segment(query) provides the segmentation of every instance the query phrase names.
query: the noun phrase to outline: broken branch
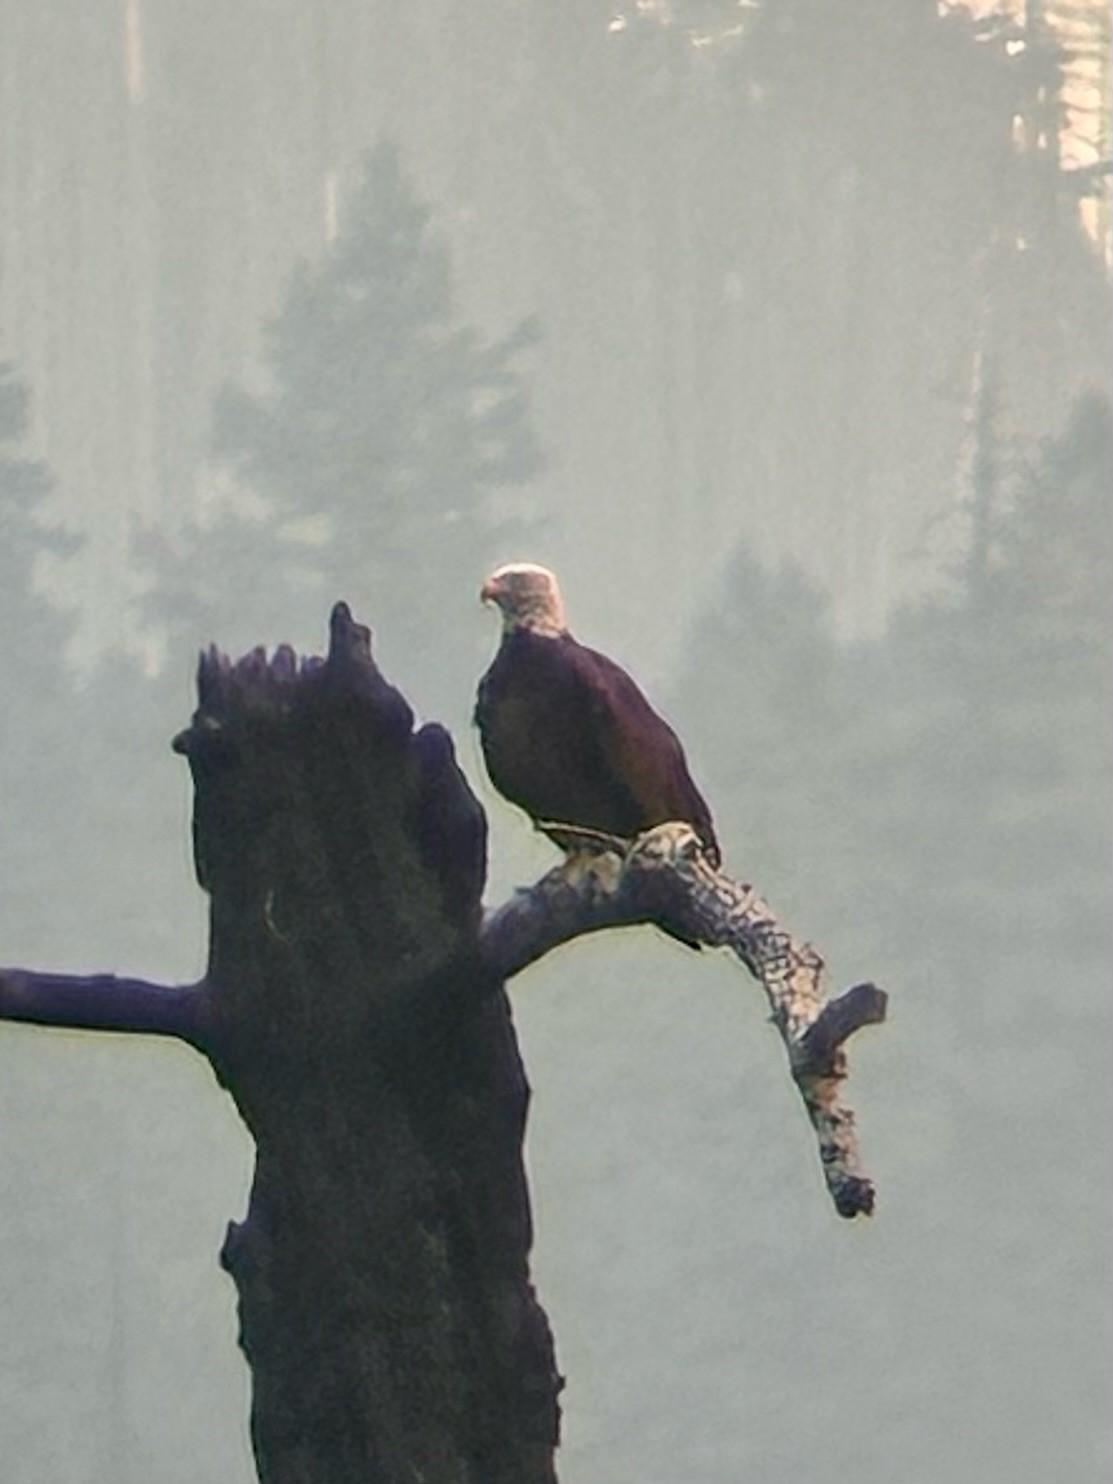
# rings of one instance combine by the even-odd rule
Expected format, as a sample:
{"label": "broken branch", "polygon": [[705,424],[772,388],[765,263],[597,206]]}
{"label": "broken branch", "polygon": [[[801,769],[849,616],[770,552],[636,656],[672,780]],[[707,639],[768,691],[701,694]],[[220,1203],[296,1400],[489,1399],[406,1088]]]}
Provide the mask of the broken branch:
{"label": "broken branch", "polygon": [[859,1027],[884,1020],[887,998],[872,984],[858,985],[830,1001],[822,983],[824,962],[815,949],[788,934],[753,887],[739,883],[710,865],[692,828],[684,823],[667,823],[646,832],[631,843],[624,855],[609,851],[576,854],[485,917],[481,937],[484,956],[499,978],[509,978],[565,940],[607,927],[651,921],[708,945],[728,947],[761,983],[787,1052],[790,1070],[815,1131],[825,1180],[839,1214],[847,1217],[873,1212],[874,1184],[860,1172],[853,1113],[839,1101],[839,1084],[848,1074],[843,1044]]}

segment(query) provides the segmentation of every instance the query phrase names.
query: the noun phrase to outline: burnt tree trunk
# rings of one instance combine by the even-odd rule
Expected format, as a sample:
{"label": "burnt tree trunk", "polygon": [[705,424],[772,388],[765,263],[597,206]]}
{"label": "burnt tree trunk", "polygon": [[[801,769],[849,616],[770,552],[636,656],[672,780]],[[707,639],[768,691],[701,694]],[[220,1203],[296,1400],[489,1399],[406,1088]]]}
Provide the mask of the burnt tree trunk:
{"label": "burnt tree trunk", "polygon": [[465,1484],[537,1484],[554,1479],[558,1386],[550,1331],[529,1282],[530,1212],[521,1152],[528,1093],[502,985],[480,961],[477,936],[485,863],[485,820],[456,765],[448,735],[432,725],[414,733],[411,709],[371,663],[367,634],[341,604],[333,615],[329,660],[300,664],[284,649],[268,665],[261,651],[233,667],[214,651],[201,662],[199,710],[175,746],[188,757],[195,784],[194,841],[198,878],[211,898],[211,941],[201,1042],[255,1139],[256,1166],[247,1219],[230,1227],[221,1260],[238,1288],[242,1346],[253,1373],[251,1431],[261,1484]]}

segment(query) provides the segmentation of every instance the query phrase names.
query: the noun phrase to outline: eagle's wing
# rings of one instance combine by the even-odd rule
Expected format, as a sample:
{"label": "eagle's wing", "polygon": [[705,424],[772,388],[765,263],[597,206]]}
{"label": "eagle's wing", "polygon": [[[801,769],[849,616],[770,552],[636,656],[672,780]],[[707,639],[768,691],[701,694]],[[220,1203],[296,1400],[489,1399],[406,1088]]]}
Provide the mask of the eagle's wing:
{"label": "eagle's wing", "polygon": [[639,815],[656,823],[672,819],[691,823],[714,865],[719,862],[719,849],[709,808],[691,777],[682,745],[670,725],[656,712],[627,671],[606,656],[573,640],[568,640],[568,663],[577,675],[591,710],[592,732],[598,744],[598,765],[631,793]]}

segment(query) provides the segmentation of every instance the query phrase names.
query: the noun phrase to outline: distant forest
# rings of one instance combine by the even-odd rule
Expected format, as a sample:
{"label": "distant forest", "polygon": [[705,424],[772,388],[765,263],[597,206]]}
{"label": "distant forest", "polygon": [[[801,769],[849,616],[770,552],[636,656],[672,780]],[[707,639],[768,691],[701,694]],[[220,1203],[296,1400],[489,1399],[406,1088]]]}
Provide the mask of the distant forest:
{"label": "distant forest", "polygon": [[[1065,55],[1051,30],[922,5],[865,4],[848,19],[819,0],[779,0],[734,25],[735,6],[674,5],[669,26],[649,8],[621,18],[583,59],[602,118],[563,121],[553,188],[610,193],[629,251],[583,264],[584,285],[623,282],[662,382],[652,400],[656,471],[675,509],[657,532],[687,577],[678,614],[700,663],[679,666],[671,690],[735,834],[797,869],[804,856],[790,826],[843,842],[845,889],[867,868],[901,898],[885,921],[921,918],[927,889],[941,908],[981,913],[992,880],[996,930],[1036,909],[1087,954],[1104,948],[1099,909],[1107,881],[1099,803],[1110,791],[1102,705],[1110,626],[1108,333],[1112,295],[1098,250],[1079,225],[1078,192],[1103,189],[1098,175],[1072,189],[1057,160]],[[31,698],[1,742],[10,775],[75,792],[65,825],[118,833],[124,799],[139,857],[166,784],[132,755],[140,731],[162,739],[183,719],[186,657],[212,638],[234,649],[311,629],[335,595],[369,596],[372,618],[424,709],[465,725],[476,655],[442,619],[444,594],[468,589],[496,554],[543,540],[553,517],[531,490],[546,469],[562,479],[561,452],[539,433],[549,329],[542,314],[497,339],[461,321],[448,240],[393,142],[369,147],[331,246],[291,267],[284,304],[261,331],[261,374],[251,391],[226,382],[203,421],[213,494],[157,522],[133,522],[134,623],[163,656],[159,674],[144,674],[132,654],[107,654],[94,677],[68,670],[64,644],[79,615],[49,606],[35,584],[42,554],[56,564],[82,562],[81,535],[63,535],[66,489],[21,447],[33,390],[10,365],[0,391],[5,632],[34,639],[6,647],[9,687]],[[769,562],[769,526],[786,523],[817,539],[798,498],[811,489],[860,562],[904,562],[922,595],[896,613],[877,642],[841,643],[807,563]],[[712,583],[685,564],[684,523],[721,528],[732,500],[745,512],[735,554]],[[17,888],[41,901],[60,855],[30,816],[25,835],[40,843]],[[883,511],[905,503],[922,513],[912,551],[894,554]],[[865,795],[878,812],[852,846],[840,801]],[[727,729],[715,726],[716,698],[735,695]],[[899,856],[914,838],[925,881]],[[638,470],[621,496],[636,511]],[[648,492],[645,525],[661,515]]]}

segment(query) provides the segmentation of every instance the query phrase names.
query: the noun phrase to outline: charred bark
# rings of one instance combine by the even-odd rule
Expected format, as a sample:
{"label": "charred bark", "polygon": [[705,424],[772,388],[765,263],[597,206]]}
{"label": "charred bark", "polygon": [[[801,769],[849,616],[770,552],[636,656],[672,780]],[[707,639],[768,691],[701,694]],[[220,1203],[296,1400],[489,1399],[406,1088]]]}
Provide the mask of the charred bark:
{"label": "charred bark", "polygon": [[12,970],[0,975],[0,1017],[175,1035],[206,1053],[254,1136],[256,1164],[247,1217],[229,1228],[221,1259],[238,1289],[241,1343],[253,1377],[251,1428],[260,1484],[546,1484],[554,1479],[559,1387],[549,1326],[529,1284],[530,1211],[521,1153],[528,1094],[501,979],[480,956],[477,932],[485,867],[485,818],[456,766],[448,734],[433,725],[414,732],[411,709],[371,662],[368,633],[338,604],[326,662],[258,651],[234,666],[213,650],[200,662],[198,711],[174,746],[188,758],[195,785],[194,840],[197,876],[212,900],[207,977],[197,986],[164,987],[103,976],[82,979]]}
{"label": "charred bark", "polygon": [[176,744],[188,757],[195,781],[195,850],[199,877],[212,897],[210,1057],[256,1139],[257,1161],[247,1220],[230,1228],[221,1259],[239,1289],[242,1345],[253,1372],[252,1435],[262,1484],[413,1480],[519,1484],[554,1479],[558,1385],[549,1330],[529,1284],[530,1215],[520,1152],[528,1093],[503,992],[477,954],[476,932],[485,867],[485,823],[439,727],[414,732],[411,709],[372,665],[367,634],[341,604],[334,613],[328,661],[299,667],[287,650],[268,665],[260,653],[232,669],[215,653],[201,662],[199,711]]}

